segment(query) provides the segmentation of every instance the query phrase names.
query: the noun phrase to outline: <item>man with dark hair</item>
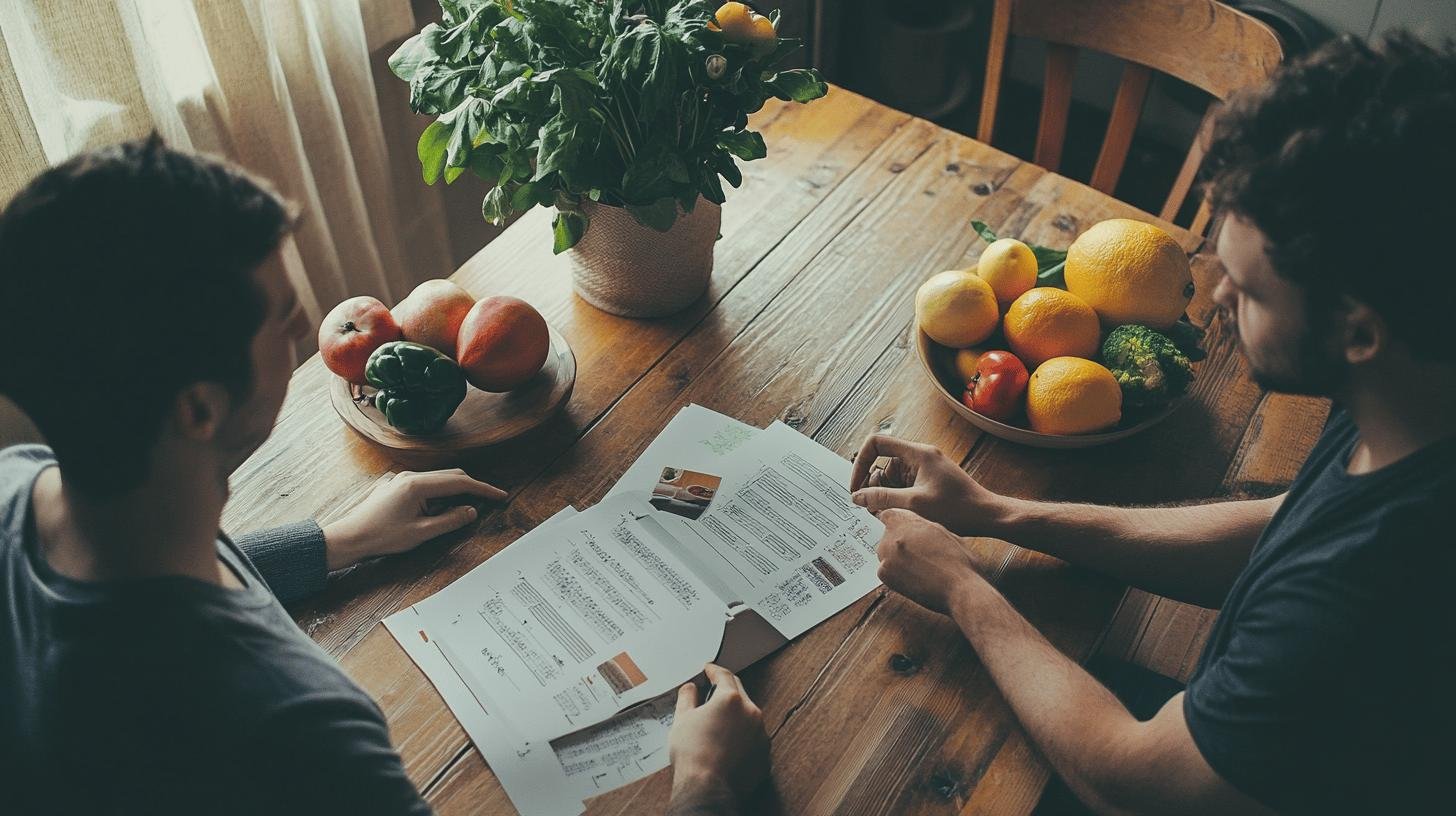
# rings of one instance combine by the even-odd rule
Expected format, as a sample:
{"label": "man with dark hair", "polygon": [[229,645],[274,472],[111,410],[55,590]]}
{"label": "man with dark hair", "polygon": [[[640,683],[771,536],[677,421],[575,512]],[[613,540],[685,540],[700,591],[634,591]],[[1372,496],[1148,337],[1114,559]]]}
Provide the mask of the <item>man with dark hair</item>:
{"label": "man with dark hair", "polygon": [[[887,529],[879,549],[884,584],[957,622],[1042,755],[1085,803],[1100,812],[1239,813],[1427,813],[1444,801],[1456,704],[1449,687],[1456,662],[1456,618],[1446,597],[1456,578],[1456,544],[1447,517],[1456,500],[1456,348],[1449,338],[1456,286],[1443,233],[1455,220],[1456,47],[1430,47],[1403,33],[1371,46],[1345,38],[1281,69],[1269,84],[1236,98],[1218,120],[1206,165],[1212,200],[1224,217],[1216,248],[1227,272],[1213,296],[1233,322],[1254,378],[1270,390],[1330,396],[1335,406],[1325,431],[1287,493],[1271,498],[1172,508],[1121,508],[1039,502],[995,495],[933,447],[880,436],[869,438],[856,459],[852,482],[856,501],[878,512]],[[974,551],[959,536],[991,536],[1027,546],[1170,597],[1222,610],[1188,687],[1146,722],[1137,721],[1107,689],[1049,644],[977,572]],[[893,457],[882,471],[870,467],[881,454]]]}
{"label": "man with dark hair", "polygon": [[[0,215],[1,391],[25,410],[50,443],[0,450],[0,576],[6,605],[0,640],[0,785],[6,813],[428,813],[393,749],[381,710],[292,621],[280,603],[320,588],[329,572],[368,558],[400,552],[475,520],[478,501],[504,499],[506,493],[456,470],[395,476],[342,518],[322,529],[312,520],[231,540],[217,531],[231,473],[269,435],[288,386],[294,342],[310,330],[278,255],[294,216],[269,188],[226,163],[169,150],[155,137],[84,154],[42,173]],[[686,812],[726,812],[739,789],[762,778],[762,724],[735,677],[713,667],[720,692],[703,706],[685,689],[673,741],[675,803]]]}

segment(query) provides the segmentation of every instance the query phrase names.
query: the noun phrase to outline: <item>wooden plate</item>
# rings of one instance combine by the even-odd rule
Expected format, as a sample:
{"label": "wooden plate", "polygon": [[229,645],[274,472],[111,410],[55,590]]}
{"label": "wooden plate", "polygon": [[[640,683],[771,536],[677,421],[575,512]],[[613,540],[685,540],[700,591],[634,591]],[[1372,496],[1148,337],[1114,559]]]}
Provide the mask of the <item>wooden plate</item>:
{"label": "wooden plate", "polygon": [[944,348],[935,343],[920,328],[917,322],[913,329],[916,339],[917,355],[924,371],[940,396],[960,415],[985,432],[1009,441],[1034,447],[1061,449],[1085,448],[1111,443],[1131,436],[1159,422],[1172,413],[1183,397],[1175,399],[1155,412],[1147,415],[1128,425],[1120,425],[1112,430],[1096,434],[1067,435],[1045,434],[991,419],[968,408],[959,399],[960,388],[951,389],[959,384],[949,370]]}
{"label": "wooden plate", "polygon": [[364,437],[380,445],[407,454],[445,455],[456,454],[500,443],[518,436],[544,423],[566,403],[573,389],[576,376],[576,361],[570,346],[554,327],[549,327],[550,347],[546,361],[535,377],[513,391],[502,393],[485,392],[470,385],[463,401],[440,431],[427,435],[407,435],[391,427],[369,398],[376,389],[350,383],[337,376],[332,377],[329,390],[331,404],[344,422]]}

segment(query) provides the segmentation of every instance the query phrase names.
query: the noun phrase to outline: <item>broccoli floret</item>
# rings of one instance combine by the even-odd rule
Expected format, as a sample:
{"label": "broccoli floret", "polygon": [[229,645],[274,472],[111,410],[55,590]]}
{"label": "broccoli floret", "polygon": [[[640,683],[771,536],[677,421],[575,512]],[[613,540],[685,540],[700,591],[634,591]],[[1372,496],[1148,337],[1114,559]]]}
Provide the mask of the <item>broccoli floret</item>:
{"label": "broccoli floret", "polygon": [[1130,324],[1113,328],[1102,344],[1101,355],[1104,363],[1113,374],[1121,386],[1126,407],[1144,407],[1160,405],[1185,392],[1194,377],[1190,361],[1169,337],[1142,325]]}

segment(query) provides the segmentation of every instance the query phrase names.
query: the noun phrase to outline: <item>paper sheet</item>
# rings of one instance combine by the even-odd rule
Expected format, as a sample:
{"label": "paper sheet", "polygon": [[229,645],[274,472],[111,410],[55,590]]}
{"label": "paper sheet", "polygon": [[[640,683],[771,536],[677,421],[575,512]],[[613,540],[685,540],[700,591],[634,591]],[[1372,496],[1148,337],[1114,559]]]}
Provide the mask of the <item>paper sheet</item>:
{"label": "paper sheet", "polygon": [[696,521],[659,513],[658,519],[679,539],[699,545],[709,568],[734,596],[747,603],[791,640],[878,587],[876,547],[884,528],[868,511],[852,503],[847,485],[852,464],[786,425],[778,421],[746,441],[736,453],[711,505]]}
{"label": "paper sheet", "polygon": [[453,669],[484,706],[530,740],[548,740],[605,721],[624,708],[655,697],[696,674],[717,653],[728,616],[722,601],[680,560],[670,543],[638,520],[655,512],[630,494],[606,500],[590,510],[536,529],[488,561],[489,570],[478,569],[413,608]]}
{"label": "paper sheet", "polygon": [[[419,612],[412,606],[386,618],[383,623],[403,649],[433,684],[506,791],[522,816],[576,816],[584,811],[582,800],[569,785],[561,764],[547,743],[529,741],[517,735],[506,723],[491,715],[454,671],[422,626]],[[535,529],[541,530],[575,515],[577,511],[568,505]],[[472,573],[484,568],[482,563]]]}

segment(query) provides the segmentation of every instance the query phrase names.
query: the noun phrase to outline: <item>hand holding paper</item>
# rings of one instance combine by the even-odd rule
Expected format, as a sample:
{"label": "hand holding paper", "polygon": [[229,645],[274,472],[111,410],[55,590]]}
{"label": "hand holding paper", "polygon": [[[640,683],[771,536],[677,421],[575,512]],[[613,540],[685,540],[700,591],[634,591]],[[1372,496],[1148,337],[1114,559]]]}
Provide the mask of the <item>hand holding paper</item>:
{"label": "hand holding paper", "polygon": [[724,800],[729,806],[721,811],[728,812],[739,793],[751,792],[768,775],[769,761],[768,740],[758,706],[749,698],[738,677],[720,666],[709,664],[704,670],[713,691],[712,698],[700,704],[699,688],[691,682],[679,688],[671,738],[671,761],[673,768],[673,805],[684,809],[692,807],[719,813],[705,806]]}

